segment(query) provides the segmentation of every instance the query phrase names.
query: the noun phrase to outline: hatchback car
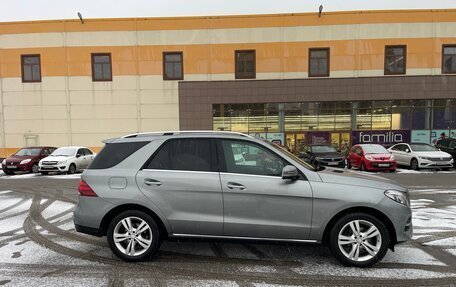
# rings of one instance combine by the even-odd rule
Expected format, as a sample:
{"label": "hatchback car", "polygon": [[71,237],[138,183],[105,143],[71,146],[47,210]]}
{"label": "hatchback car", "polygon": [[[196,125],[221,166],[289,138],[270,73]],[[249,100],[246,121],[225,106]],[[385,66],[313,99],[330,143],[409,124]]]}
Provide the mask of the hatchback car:
{"label": "hatchback car", "polygon": [[353,167],[358,168],[362,171],[386,171],[395,172],[397,168],[397,163],[394,156],[387,151],[383,146],[376,144],[359,144],[352,147],[349,153],[347,160],[347,166],[349,169]]}
{"label": "hatchback car", "polygon": [[300,157],[305,161],[314,166],[328,166],[344,168],[345,166],[345,157],[343,157],[341,153],[336,150],[332,145],[328,144],[312,144],[308,145],[304,145],[301,154],[300,152]]}
{"label": "hatchback car", "polygon": [[453,159],[451,154],[441,151],[437,148],[429,144],[423,143],[400,143],[402,144],[397,144],[388,149],[395,157],[399,165],[410,166],[412,169],[417,170],[424,168],[436,168],[445,170],[451,168],[453,164]]}
{"label": "hatchback car", "polygon": [[[113,253],[125,261],[142,261],[156,254],[163,239],[173,237],[260,240],[327,244],[336,258],[346,265],[364,267],[374,264],[382,259],[396,244],[410,239],[412,235],[411,211],[408,190],[390,180],[383,180],[367,175],[330,168],[318,171],[294,155],[274,144],[242,134],[227,132],[169,132],[136,134],[105,141],[106,145],[90,165],[82,174],[78,189],[79,201],[74,213],[74,223],[77,231],[98,236],[105,236]],[[238,160],[236,154],[241,154],[248,160]]]}
{"label": "hatchback car", "polygon": [[20,171],[23,172],[28,172],[37,173],[39,170],[38,163],[41,159],[46,157],[52,153],[56,148],[54,147],[48,147],[27,147],[23,148],[18,151],[12,156],[7,158],[2,161],[2,169],[5,174],[10,175]]}
{"label": "hatchback car", "polygon": [[52,172],[73,174],[77,171],[80,171],[86,168],[92,161],[96,154],[89,149],[85,147],[69,146],[71,147],[61,147],[57,149],[50,155],[39,162],[39,170],[41,174],[46,175]]}
{"label": "hatchback car", "polygon": [[442,151],[447,153],[451,155],[453,159],[453,165],[455,165],[456,167],[456,138],[447,138],[445,139],[441,139],[437,141],[436,146],[436,147]]}

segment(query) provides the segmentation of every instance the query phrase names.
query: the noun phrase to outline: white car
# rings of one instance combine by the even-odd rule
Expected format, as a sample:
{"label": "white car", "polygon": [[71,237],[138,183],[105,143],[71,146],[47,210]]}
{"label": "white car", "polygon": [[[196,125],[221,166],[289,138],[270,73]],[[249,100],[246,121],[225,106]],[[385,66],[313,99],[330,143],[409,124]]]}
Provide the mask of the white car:
{"label": "white car", "polygon": [[393,154],[396,160],[399,165],[410,166],[413,170],[418,170],[422,168],[437,168],[445,170],[451,168],[453,164],[453,159],[451,155],[445,152],[441,151],[435,147],[429,144],[423,143],[412,143],[408,144],[404,143],[400,143],[393,146],[388,149],[389,152]]}
{"label": "white car", "polygon": [[55,150],[52,154],[47,157],[40,160],[39,163],[39,172],[44,175],[46,175],[51,172],[64,173],[72,174],[77,171],[84,170],[92,161],[96,154],[86,147],[72,146],[67,147],[61,147]]}

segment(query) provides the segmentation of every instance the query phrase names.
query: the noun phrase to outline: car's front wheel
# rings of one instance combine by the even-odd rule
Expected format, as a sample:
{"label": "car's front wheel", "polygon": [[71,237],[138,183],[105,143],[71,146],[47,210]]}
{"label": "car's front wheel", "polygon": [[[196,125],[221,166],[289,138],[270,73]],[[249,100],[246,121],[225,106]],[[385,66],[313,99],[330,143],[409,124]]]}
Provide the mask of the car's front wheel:
{"label": "car's front wheel", "polygon": [[417,159],[415,158],[414,157],[411,161],[410,165],[413,170],[419,170],[419,164]]}
{"label": "car's front wheel", "polygon": [[76,172],[76,168],[75,164],[72,163],[72,165],[71,163],[68,170],[68,174],[74,174]]}
{"label": "car's front wheel", "polygon": [[31,173],[38,173],[39,172],[39,168],[38,164],[34,164],[32,167],[31,171],[33,172]]}
{"label": "car's front wheel", "polygon": [[352,213],[344,216],[336,222],[330,232],[329,245],[330,249],[335,257],[345,266],[364,267],[369,267],[382,260],[386,254],[390,243],[390,237],[385,224],[375,217],[369,214],[363,213]]}
{"label": "car's front wheel", "polygon": [[155,221],[151,216],[144,212],[136,210],[129,210],[121,213],[114,218],[109,225],[107,235],[108,243],[112,251],[116,256],[125,261],[129,261],[133,262],[146,260],[153,256],[159,248],[161,242],[159,229]]}

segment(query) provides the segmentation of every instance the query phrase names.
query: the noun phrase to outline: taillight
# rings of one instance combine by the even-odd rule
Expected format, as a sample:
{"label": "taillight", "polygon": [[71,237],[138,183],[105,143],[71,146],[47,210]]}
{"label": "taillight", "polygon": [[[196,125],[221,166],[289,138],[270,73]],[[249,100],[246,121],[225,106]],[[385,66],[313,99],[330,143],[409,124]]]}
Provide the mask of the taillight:
{"label": "taillight", "polygon": [[97,195],[92,189],[84,180],[80,180],[79,182],[78,191],[80,195],[80,196],[84,196],[97,197]]}

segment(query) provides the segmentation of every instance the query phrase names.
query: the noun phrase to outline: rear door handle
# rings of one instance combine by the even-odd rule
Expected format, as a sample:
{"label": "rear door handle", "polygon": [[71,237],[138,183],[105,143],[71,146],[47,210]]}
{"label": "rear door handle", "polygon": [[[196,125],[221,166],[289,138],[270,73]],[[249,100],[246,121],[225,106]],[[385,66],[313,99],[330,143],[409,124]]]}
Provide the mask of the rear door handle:
{"label": "rear door handle", "polygon": [[161,186],[162,184],[163,183],[159,181],[154,179],[147,178],[144,180],[144,184],[148,186]]}
{"label": "rear door handle", "polygon": [[244,186],[241,184],[233,182],[228,182],[226,186],[228,186],[226,187],[230,189],[234,189],[245,190],[246,189],[245,186]]}

